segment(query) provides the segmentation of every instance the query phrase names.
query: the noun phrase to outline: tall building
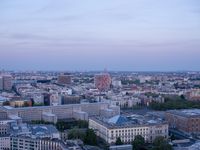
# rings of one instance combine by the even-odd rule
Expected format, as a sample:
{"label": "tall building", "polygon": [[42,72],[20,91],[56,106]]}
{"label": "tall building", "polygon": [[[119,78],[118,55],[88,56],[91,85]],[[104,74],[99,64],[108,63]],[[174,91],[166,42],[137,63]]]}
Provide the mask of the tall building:
{"label": "tall building", "polygon": [[110,89],[112,79],[111,81],[111,79],[110,75],[107,73],[102,73],[104,74],[99,74],[95,75],[94,80],[95,87],[101,91],[105,91]]}
{"label": "tall building", "polygon": [[0,76],[0,90],[3,90],[3,78],[4,77]]}
{"label": "tall building", "polygon": [[12,89],[12,76],[10,75],[3,75],[3,89],[9,91]]}
{"label": "tall building", "polygon": [[64,75],[59,75],[58,78],[57,83],[62,85],[71,84],[72,80],[72,76],[68,74],[62,74]]}

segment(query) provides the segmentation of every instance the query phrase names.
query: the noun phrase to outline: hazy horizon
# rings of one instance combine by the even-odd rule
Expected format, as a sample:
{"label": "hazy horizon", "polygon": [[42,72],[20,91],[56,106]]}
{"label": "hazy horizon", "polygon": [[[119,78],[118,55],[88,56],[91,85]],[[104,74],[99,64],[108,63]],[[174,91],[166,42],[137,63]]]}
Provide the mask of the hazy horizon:
{"label": "hazy horizon", "polygon": [[160,0],[128,0],[124,1],[120,0],[100,0],[102,1],[87,0],[83,1],[79,0],[61,0],[57,1],[51,0],[37,0],[33,1],[25,0],[0,0],[0,69],[11,70],[32,70],[89,71],[104,70],[105,67],[109,71],[200,71],[200,0],[170,0],[166,1]]}

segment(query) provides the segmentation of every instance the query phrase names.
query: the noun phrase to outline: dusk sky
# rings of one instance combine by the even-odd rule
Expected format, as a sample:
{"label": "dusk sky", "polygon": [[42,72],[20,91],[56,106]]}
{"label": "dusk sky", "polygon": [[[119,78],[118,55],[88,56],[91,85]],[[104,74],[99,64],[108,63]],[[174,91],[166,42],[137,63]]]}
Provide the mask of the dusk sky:
{"label": "dusk sky", "polygon": [[76,71],[103,70],[105,67],[107,70],[138,71],[169,71],[196,70],[200,71],[200,0],[0,0],[0,69],[13,70],[63,70]]}

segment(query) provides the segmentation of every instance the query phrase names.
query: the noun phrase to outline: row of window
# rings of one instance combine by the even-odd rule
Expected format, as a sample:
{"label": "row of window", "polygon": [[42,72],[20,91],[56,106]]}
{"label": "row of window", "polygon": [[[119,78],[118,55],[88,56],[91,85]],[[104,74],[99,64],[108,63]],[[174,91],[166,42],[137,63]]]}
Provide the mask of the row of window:
{"label": "row of window", "polygon": [[[115,133],[118,133],[118,131],[121,132],[130,132],[143,131],[148,131],[148,128],[142,128],[144,129],[140,128],[142,129],[136,129],[122,130],[116,130]],[[111,133],[114,133],[114,131],[111,131]]]}

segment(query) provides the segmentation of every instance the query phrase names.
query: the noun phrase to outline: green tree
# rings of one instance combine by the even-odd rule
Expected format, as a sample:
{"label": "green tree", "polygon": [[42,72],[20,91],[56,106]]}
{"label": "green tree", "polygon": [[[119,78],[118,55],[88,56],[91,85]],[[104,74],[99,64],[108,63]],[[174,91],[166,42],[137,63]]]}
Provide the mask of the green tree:
{"label": "green tree", "polygon": [[84,143],[90,145],[97,145],[97,137],[94,131],[95,130],[89,129],[86,131],[86,137],[85,135]]}
{"label": "green tree", "polygon": [[114,144],[119,145],[123,145],[123,142],[122,142],[120,137],[119,136],[116,140],[116,143]]}
{"label": "green tree", "polygon": [[85,136],[85,133],[79,129],[71,129],[70,131],[69,129],[68,135],[68,139],[79,139],[84,140]]}
{"label": "green tree", "polygon": [[153,146],[152,150],[172,150],[172,146],[169,144],[168,143],[166,139],[164,137],[160,136],[158,137],[156,137],[153,143]]}
{"label": "green tree", "polygon": [[132,141],[133,150],[138,150],[143,149],[145,144],[145,139],[140,135],[136,135],[138,136],[135,136],[133,143]]}

